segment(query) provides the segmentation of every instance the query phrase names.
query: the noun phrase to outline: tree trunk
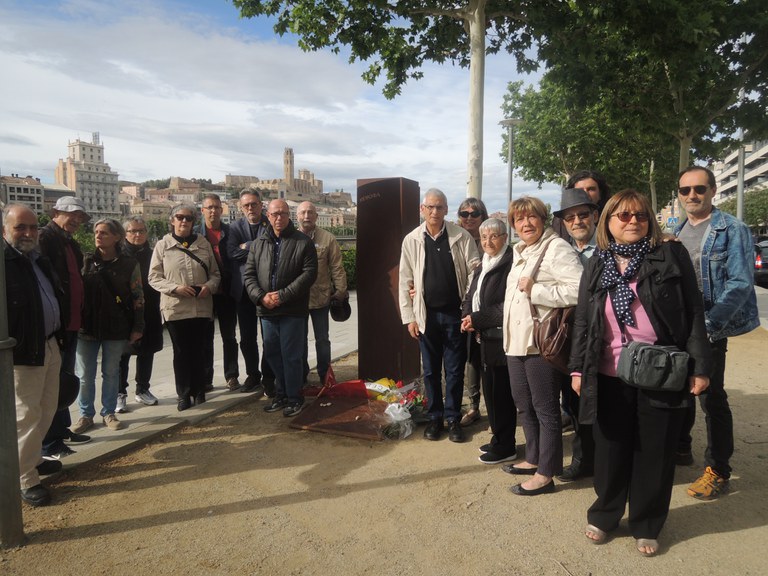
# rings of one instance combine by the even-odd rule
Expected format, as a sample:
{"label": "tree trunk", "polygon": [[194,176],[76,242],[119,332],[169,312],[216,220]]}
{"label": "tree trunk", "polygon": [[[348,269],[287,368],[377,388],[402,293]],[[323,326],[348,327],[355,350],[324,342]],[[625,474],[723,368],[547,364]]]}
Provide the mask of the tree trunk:
{"label": "tree trunk", "polygon": [[684,134],[679,139],[680,146],[679,157],[679,170],[681,171],[689,166],[690,158],[690,150],[692,145],[692,141],[693,137],[689,134]]}
{"label": "tree trunk", "polygon": [[657,200],[657,195],[655,181],[654,173],[655,169],[655,163],[653,158],[650,163],[649,172],[649,188],[651,197],[652,209],[655,215],[658,213]]}
{"label": "tree trunk", "polygon": [[470,41],[470,67],[469,100],[468,163],[467,196],[480,199],[482,195],[483,157],[483,130],[484,96],[485,42],[485,6],[486,0],[471,0],[467,12]]}

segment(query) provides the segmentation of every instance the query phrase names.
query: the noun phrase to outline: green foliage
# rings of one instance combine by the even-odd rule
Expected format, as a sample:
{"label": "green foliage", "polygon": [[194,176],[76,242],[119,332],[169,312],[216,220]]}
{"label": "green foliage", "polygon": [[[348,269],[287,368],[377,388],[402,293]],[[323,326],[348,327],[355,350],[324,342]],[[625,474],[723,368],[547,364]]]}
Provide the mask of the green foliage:
{"label": "green foliage", "polygon": [[167,221],[163,220],[154,219],[152,220],[146,221],[148,232],[148,239],[153,243],[161,238],[169,232],[169,225]]}
{"label": "green foliage", "polygon": [[[83,253],[87,253],[95,251],[95,243],[92,223],[90,222],[80,226],[73,236],[73,239],[77,241]],[[50,222],[51,218],[46,214],[38,215],[38,224],[41,228]]]}
{"label": "green foliage", "polygon": [[503,49],[517,57],[518,68],[530,71],[536,68],[536,62],[527,51],[533,44],[533,36],[525,23],[534,10],[544,12],[547,2],[542,1],[528,3],[525,14],[519,1],[499,1],[477,0],[460,2],[419,0],[400,0],[393,2],[382,0],[320,0],[232,0],[244,18],[268,16],[277,18],[273,29],[280,35],[290,33],[298,36],[298,44],[305,52],[329,48],[334,52],[348,51],[350,62],[360,61],[370,63],[362,78],[372,85],[382,76],[387,80],[382,91],[387,98],[394,98],[408,80],[422,78],[421,66],[428,61],[439,63],[450,62],[467,68],[470,62],[469,37],[466,24],[470,13],[479,9],[485,13],[487,53],[496,53]]}
{"label": "green foliage", "polygon": [[342,254],[343,264],[347,278],[348,285],[348,289],[352,290],[356,289],[356,248],[342,248]]}
{"label": "green foliage", "polygon": [[161,179],[147,180],[140,185],[146,188],[166,189],[169,187],[171,178],[170,177],[165,179]]}
{"label": "green foliage", "polygon": [[[745,224],[758,233],[764,233],[768,227],[768,187],[764,187],[759,189],[750,191],[744,194],[743,217]],[[734,197],[722,202],[717,207],[721,210],[736,216],[737,208],[737,199]]]}

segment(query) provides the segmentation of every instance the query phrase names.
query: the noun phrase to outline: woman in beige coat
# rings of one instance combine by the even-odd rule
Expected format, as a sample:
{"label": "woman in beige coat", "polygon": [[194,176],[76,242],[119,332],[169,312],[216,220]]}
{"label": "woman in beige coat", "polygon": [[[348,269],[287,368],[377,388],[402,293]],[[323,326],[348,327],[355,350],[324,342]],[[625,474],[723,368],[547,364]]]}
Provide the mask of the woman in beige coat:
{"label": "woman in beige coat", "polygon": [[[512,492],[519,495],[537,495],[554,491],[553,477],[562,471],[562,427],[559,402],[562,377],[553,366],[541,357],[533,341],[533,318],[531,312],[532,303],[539,318],[545,318],[553,308],[574,306],[577,302],[582,266],[575,251],[547,225],[548,215],[546,206],[537,198],[523,197],[510,203],[508,218],[521,240],[513,248],[515,256],[507,281],[504,305],[503,342],[506,355],[512,393],[526,437],[526,456],[524,461],[515,465],[504,465],[503,469],[511,474],[532,475],[530,479],[512,487]],[[544,256],[537,273],[532,277],[533,268],[543,252]]]}
{"label": "woman in beige coat", "polygon": [[149,284],[161,294],[160,309],[172,340],[174,356],[173,362],[179,412],[185,410],[193,405],[205,402],[206,367],[205,362],[207,348],[213,345],[205,340],[212,338],[213,332],[207,324],[213,320],[212,294],[217,291],[220,280],[220,272],[210,244],[206,239],[192,232],[197,216],[197,209],[191,204],[180,204],[172,208],[170,218],[172,232],[161,239],[155,247],[150,265]]}

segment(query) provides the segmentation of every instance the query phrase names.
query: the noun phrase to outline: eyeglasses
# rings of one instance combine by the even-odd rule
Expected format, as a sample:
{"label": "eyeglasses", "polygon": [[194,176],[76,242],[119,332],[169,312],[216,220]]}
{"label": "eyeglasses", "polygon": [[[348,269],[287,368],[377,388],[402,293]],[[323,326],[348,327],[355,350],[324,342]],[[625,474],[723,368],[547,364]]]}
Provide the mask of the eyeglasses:
{"label": "eyeglasses", "polygon": [[573,214],[570,214],[561,218],[566,222],[571,223],[577,218],[582,221],[588,220],[591,215],[591,211],[584,211]]}
{"label": "eyeglasses", "polygon": [[281,211],[279,212],[272,212],[268,215],[274,218],[279,218],[281,217],[286,218],[290,216],[290,212]]}
{"label": "eyeglasses", "polygon": [[126,230],[126,234],[137,234],[135,235],[142,234],[146,234],[148,230],[144,229],[134,229],[132,230]]}
{"label": "eyeglasses", "polygon": [[611,217],[616,217],[623,223],[629,223],[632,219],[632,217],[635,217],[638,223],[643,223],[649,221],[649,214],[646,212],[632,212],[625,211],[612,214]]}
{"label": "eyeglasses", "polygon": [[193,222],[195,218],[191,215],[175,214],[174,217],[177,221],[182,222],[180,221]]}
{"label": "eyeglasses", "polygon": [[683,186],[678,188],[678,193],[683,196],[688,196],[692,190],[698,195],[704,195],[710,187],[706,185],[696,185],[694,186]]}
{"label": "eyeglasses", "polygon": [[445,207],[441,205],[422,205],[423,208],[428,212],[436,211],[437,212],[444,211]]}
{"label": "eyeglasses", "polygon": [[482,214],[480,211],[476,210],[472,211],[461,211],[459,212],[459,216],[463,218],[470,218],[468,217],[476,218],[480,217]]}
{"label": "eyeglasses", "polygon": [[497,240],[506,236],[508,235],[506,233],[496,234],[494,233],[487,236],[482,235],[480,236],[481,240],[481,241],[485,242],[489,241],[493,242]]}
{"label": "eyeglasses", "polygon": [[210,205],[208,206],[204,206],[203,209],[206,210],[221,210],[223,206],[219,205]]}

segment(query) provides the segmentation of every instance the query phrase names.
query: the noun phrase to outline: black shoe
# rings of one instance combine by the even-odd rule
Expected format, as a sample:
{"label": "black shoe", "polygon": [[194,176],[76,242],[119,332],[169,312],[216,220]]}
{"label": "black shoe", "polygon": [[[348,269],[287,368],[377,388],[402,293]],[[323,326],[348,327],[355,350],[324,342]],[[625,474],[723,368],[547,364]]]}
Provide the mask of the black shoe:
{"label": "black shoe", "polygon": [[286,408],[287,404],[284,398],[279,399],[275,398],[268,404],[264,407],[264,411],[268,413],[278,412]]}
{"label": "black shoe", "polygon": [[200,405],[206,402],[206,397],[204,393],[203,393],[196,395],[194,404],[196,405]]}
{"label": "black shoe", "polygon": [[521,484],[514,485],[509,489],[512,493],[517,495],[532,496],[543,494],[551,493],[555,491],[555,485],[553,480],[551,480],[546,484],[539,488],[530,490],[523,488]]}
{"label": "black shoe", "polygon": [[579,463],[576,464],[572,463],[572,464],[564,468],[561,474],[557,476],[558,480],[565,482],[569,482],[588,477],[593,476],[593,471],[584,466]]}
{"label": "black shoe", "polygon": [[504,464],[501,469],[505,472],[510,474],[519,475],[533,475],[537,472],[537,468],[519,468],[514,465],[510,464]]}
{"label": "black shoe", "polygon": [[297,415],[303,410],[304,404],[296,402],[297,403],[291,403],[286,405],[283,410],[283,416],[288,417],[292,417]]}
{"label": "black shoe", "polygon": [[208,383],[205,387],[205,392],[210,392],[214,390],[215,389],[213,384],[212,383]]}
{"label": "black shoe", "polygon": [[181,412],[186,410],[190,408],[192,405],[190,398],[183,398],[178,400],[177,406],[177,410]]}
{"label": "black shoe", "polygon": [[433,419],[428,423],[426,428],[424,432],[424,438],[433,441],[439,440],[441,435],[444,428],[442,420],[438,419]]}
{"label": "black shoe", "polygon": [[239,392],[244,393],[249,393],[253,392],[257,394],[258,398],[264,394],[264,389],[261,384],[260,378],[255,378],[248,376],[242,386],[240,387]]}
{"label": "black shoe", "polygon": [[70,444],[74,445],[83,444],[87,443],[91,441],[91,437],[87,435],[79,434],[74,433],[70,432],[69,437],[64,439],[65,444]]}
{"label": "black shoe", "polygon": [[55,473],[61,471],[63,466],[60,460],[46,460],[36,466],[39,475],[50,475]]}
{"label": "black shoe", "polygon": [[464,441],[465,437],[459,420],[448,421],[448,437],[451,442],[460,443]]}
{"label": "black shoe", "polygon": [[478,457],[479,461],[485,464],[500,464],[505,462],[509,462],[514,460],[518,458],[516,451],[510,454],[506,455],[499,454],[492,452],[486,452]]}
{"label": "black shoe", "polygon": [[494,451],[493,450],[493,446],[491,443],[487,443],[479,447],[479,451],[482,453],[486,453]]}
{"label": "black shoe", "polygon": [[40,484],[27,489],[21,489],[21,499],[33,506],[43,506],[49,504],[51,499],[50,492],[45,487]]}
{"label": "black shoe", "polygon": [[275,380],[263,380],[262,385],[264,390],[264,394],[269,398],[274,398],[276,394]]}

